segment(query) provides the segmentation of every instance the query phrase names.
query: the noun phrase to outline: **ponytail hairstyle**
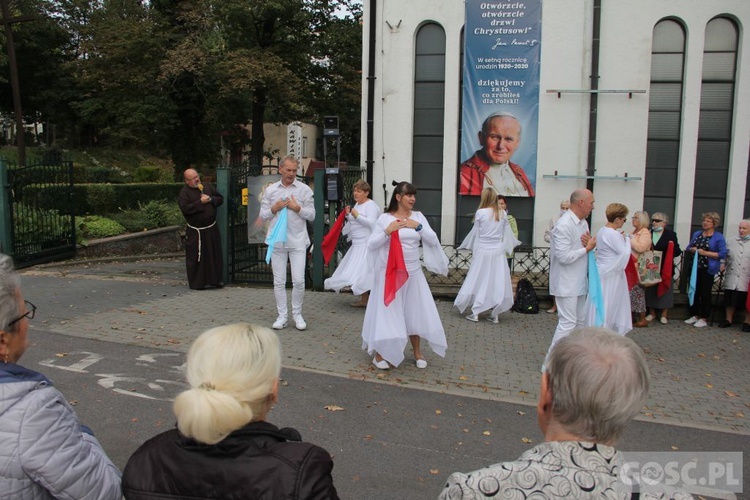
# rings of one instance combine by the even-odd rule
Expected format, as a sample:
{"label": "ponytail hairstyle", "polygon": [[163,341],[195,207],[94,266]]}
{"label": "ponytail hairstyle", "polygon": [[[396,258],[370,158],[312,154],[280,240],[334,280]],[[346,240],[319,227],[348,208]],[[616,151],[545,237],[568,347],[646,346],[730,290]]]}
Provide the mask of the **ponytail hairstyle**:
{"label": "ponytail hairstyle", "polygon": [[416,195],[417,191],[416,187],[412,184],[405,181],[403,181],[396,184],[390,201],[388,206],[386,212],[392,214],[396,212],[398,208],[398,201],[395,195],[400,195],[411,194]]}
{"label": "ponytail hairstyle", "polygon": [[278,380],[281,368],[281,350],[278,336],[266,327],[245,323],[214,327],[203,333],[195,340],[188,353],[186,375],[190,388],[177,396],[173,407],[179,431],[184,435],[206,444],[214,444],[220,442],[232,432],[253,421],[263,419],[275,400]]}
{"label": "ponytail hairstyle", "polygon": [[480,200],[480,204],[479,209],[488,208],[492,208],[494,213],[494,217],[496,221],[500,221],[500,212],[497,195],[495,189],[491,187],[487,187],[482,190]]}

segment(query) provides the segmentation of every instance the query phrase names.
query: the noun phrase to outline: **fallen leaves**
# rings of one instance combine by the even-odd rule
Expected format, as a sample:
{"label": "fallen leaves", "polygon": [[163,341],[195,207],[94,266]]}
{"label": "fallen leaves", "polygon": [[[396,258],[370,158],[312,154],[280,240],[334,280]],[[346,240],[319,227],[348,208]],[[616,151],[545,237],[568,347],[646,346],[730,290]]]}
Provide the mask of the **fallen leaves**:
{"label": "fallen leaves", "polygon": [[530,444],[528,443],[533,443],[532,439],[531,439],[527,437],[522,437],[521,440],[523,443]]}
{"label": "fallen leaves", "polygon": [[323,407],[328,410],[333,412],[340,411],[345,411],[345,408],[335,405],[327,405]]}

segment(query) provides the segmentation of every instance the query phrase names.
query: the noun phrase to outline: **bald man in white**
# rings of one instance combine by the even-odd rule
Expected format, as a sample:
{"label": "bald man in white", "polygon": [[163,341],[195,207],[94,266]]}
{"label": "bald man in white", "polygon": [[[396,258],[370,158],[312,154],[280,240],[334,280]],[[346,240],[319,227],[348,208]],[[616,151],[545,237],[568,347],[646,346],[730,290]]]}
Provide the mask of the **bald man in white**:
{"label": "bald man in white", "polygon": [[585,302],[588,290],[587,267],[587,253],[596,247],[596,239],[590,235],[587,219],[594,207],[594,195],[589,189],[578,189],[570,195],[570,209],[561,216],[551,232],[550,259],[550,294],[555,296],[559,320],[548,353],[557,342],[575,329],[583,326],[585,317]]}

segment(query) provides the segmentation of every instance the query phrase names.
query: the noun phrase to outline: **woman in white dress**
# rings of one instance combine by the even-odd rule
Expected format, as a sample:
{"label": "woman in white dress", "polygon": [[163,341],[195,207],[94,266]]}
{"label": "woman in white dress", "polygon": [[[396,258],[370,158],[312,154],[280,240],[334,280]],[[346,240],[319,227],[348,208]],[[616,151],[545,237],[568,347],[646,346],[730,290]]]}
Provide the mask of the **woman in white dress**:
{"label": "woman in white dress", "polygon": [[416,187],[407,182],[401,182],[396,185],[386,213],[378,218],[368,243],[371,266],[375,271],[371,297],[365,315],[362,334],[363,348],[370,354],[374,353],[373,364],[380,369],[389,369],[390,365],[397,366],[403,361],[407,339],[411,342],[417,368],[426,368],[427,364],[420,349],[421,339],[425,339],[433,352],[444,358],[447,344],[443,327],[433,298],[420,263],[420,242],[422,243],[425,267],[433,272],[447,276],[448,259],[443,251],[438,238],[422,213],[413,210],[416,197]]}
{"label": "woman in white dress", "polygon": [[358,180],[353,187],[353,196],[356,203],[353,207],[346,206],[346,223],[343,227],[342,234],[347,236],[351,242],[351,246],[331,277],[325,280],[324,289],[338,292],[345,287],[351,287],[354,294],[360,296],[359,300],[351,304],[354,307],[366,307],[373,279],[373,269],[368,265],[367,256],[367,242],[372,232],[374,225],[381,213],[380,209],[374,201],[368,198],[371,189],[369,184],[363,180]]}
{"label": "woman in white dress", "polygon": [[469,307],[472,312],[465,318],[476,323],[479,319],[479,314],[490,310],[489,321],[498,324],[498,315],[510,309],[513,304],[513,295],[509,268],[505,254],[514,248],[516,241],[504,210],[501,210],[494,188],[484,188],[481,194],[480,205],[475,215],[474,226],[475,237],[472,248],[473,256],[470,268],[454,302],[454,306],[462,313]]}
{"label": "woman in white dress", "polygon": [[[633,327],[627,280],[625,270],[631,256],[631,247],[628,237],[618,231],[624,224],[627,219],[628,209],[625,205],[618,203],[612,203],[606,207],[607,224],[599,230],[596,236],[596,262],[601,284],[602,296],[604,308],[604,322],[603,326],[623,335],[627,334]],[[592,303],[588,305],[586,326],[595,326],[595,311]]]}

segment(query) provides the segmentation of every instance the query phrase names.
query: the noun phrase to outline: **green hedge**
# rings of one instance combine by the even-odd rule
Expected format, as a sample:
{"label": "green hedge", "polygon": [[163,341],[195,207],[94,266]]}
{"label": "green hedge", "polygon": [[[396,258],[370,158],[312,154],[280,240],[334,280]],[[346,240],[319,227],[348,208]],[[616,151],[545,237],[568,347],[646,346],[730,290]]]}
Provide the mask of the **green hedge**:
{"label": "green hedge", "polygon": [[[131,183],[127,184],[75,184],[73,188],[73,201],[76,215],[113,213],[119,211],[139,208],[139,203],[144,204],[153,200],[161,200],[176,203],[179,192],[184,184],[178,183],[157,184],[153,183]],[[27,186],[24,191],[24,198],[30,202],[35,199],[39,207],[45,209],[61,209],[67,201],[68,186],[52,185],[50,186]]]}

